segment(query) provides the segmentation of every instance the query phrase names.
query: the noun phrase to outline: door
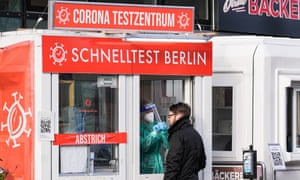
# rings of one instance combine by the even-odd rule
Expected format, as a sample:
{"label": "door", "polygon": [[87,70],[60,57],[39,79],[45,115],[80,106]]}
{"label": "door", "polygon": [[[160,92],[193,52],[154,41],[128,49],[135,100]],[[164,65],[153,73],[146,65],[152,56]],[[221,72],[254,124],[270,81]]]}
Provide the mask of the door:
{"label": "door", "polygon": [[53,102],[52,107],[56,113],[56,137],[52,150],[53,155],[52,160],[53,169],[52,171],[53,179],[84,179],[88,177],[91,179],[109,179],[124,180],[126,176],[125,169],[125,151],[126,137],[124,116],[124,109],[120,108],[125,106],[121,93],[124,89],[124,76],[110,75],[84,74],[62,74],[53,76],[52,84],[53,88]]}
{"label": "door", "polygon": [[132,112],[134,113],[133,117],[134,121],[132,123],[133,131],[131,136],[134,142],[132,152],[128,157],[132,157],[134,163],[132,169],[134,169],[131,180],[132,179],[140,180],[145,179],[161,180],[163,176],[165,165],[165,160],[167,152],[167,136],[160,134],[158,139],[147,140],[147,133],[154,133],[152,129],[148,129],[144,124],[143,118],[144,112],[150,106],[154,111],[154,122],[166,122],[168,115],[168,109],[170,105],[181,101],[192,105],[192,84],[193,80],[191,77],[169,76],[136,76],[133,81],[133,87],[137,90],[133,94],[134,108]]}

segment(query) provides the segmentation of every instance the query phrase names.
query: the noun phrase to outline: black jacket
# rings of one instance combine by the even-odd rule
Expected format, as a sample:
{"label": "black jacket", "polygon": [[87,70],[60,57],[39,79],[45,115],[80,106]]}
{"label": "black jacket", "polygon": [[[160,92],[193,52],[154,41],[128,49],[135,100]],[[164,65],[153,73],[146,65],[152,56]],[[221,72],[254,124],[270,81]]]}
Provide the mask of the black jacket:
{"label": "black jacket", "polygon": [[166,170],[164,174],[164,180],[198,180],[198,172],[205,167],[206,163],[206,157],[205,153],[202,139],[200,135],[192,126],[189,119],[185,118],[175,121],[175,123],[169,130],[169,149],[166,160],[167,162],[166,166]]}

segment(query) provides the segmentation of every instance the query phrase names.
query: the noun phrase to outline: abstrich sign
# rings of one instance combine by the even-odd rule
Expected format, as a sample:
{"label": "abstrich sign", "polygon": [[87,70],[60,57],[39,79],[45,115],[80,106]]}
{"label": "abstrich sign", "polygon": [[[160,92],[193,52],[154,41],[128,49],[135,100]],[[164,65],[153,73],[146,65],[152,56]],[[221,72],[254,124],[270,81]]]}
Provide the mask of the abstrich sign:
{"label": "abstrich sign", "polygon": [[300,23],[300,0],[219,0],[217,6],[218,4],[218,20],[217,27],[219,31],[241,32],[258,34],[278,36],[300,37],[300,31],[299,33]]}
{"label": "abstrich sign", "polygon": [[97,144],[114,144],[127,143],[127,133],[125,132],[117,132],[115,133],[93,133],[65,134],[55,134],[55,139],[53,143],[55,145],[78,145]]}
{"label": "abstrich sign", "polygon": [[194,24],[194,7],[180,7],[133,5],[123,4],[94,3],[83,3],[69,2],[54,2],[53,19],[53,29],[69,29],[90,30],[97,31],[105,29],[120,30],[152,31],[167,32],[193,32]]}

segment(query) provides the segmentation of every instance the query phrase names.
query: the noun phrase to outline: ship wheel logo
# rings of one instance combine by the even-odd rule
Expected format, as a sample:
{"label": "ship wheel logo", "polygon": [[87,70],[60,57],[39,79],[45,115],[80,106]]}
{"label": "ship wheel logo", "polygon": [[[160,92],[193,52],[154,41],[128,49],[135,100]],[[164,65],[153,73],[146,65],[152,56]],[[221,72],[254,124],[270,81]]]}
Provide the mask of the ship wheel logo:
{"label": "ship wheel logo", "polygon": [[190,18],[189,18],[187,13],[186,13],[180,12],[182,13],[178,16],[178,20],[177,23],[178,23],[180,28],[186,29],[189,24]]}
{"label": "ship wheel logo", "polygon": [[68,8],[63,8],[62,5],[58,11],[57,9],[57,14],[56,18],[58,19],[60,25],[61,24],[66,24],[69,20],[70,22],[70,14]]}
{"label": "ship wheel logo", "polygon": [[64,45],[62,44],[55,43],[55,46],[54,47],[50,47],[51,52],[50,56],[49,54],[50,59],[53,59],[53,63],[54,65],[59,64],[57,65],[62,66],[62,63],[65,62],[66,62],[66,58],[67,52],[64,48]]}
{"label": "ship wheel logo", "polygon": [[1,126],[1,132],[6,127],[8,131],[9,135],[8,140],[7,138],[6,143],[9,147],[10,146],[10,142],[12,139],[13,143],[12,147],[15,148],[20,146],[21,145],[17,143],[17,139],[24,133],[26,133],[28,139],[29,135],[30,137],[31,129],[26,129],[27,121],[27,116],[33,117],[29,107],[27,112],[25,112],[21,104],[20,105],[20,100],[24,98],[17,92],[11,94],[14,98],[14,103],[9,107],[7,107],[7,102],[5,102],[3,107],[3,111],[8,111],[7,121],[5,125],[2,121]]}

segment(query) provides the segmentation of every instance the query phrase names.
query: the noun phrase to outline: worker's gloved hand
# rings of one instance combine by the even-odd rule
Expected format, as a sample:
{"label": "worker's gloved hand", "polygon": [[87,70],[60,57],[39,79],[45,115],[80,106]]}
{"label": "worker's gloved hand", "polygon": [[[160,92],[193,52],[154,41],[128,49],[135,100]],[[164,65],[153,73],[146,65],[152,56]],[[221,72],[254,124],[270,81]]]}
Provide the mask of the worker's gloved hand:
{"label": "worker's gloved hand", "polygon": [[155,132],[167,130],[168,128],[167,124],[164,122],[158,122],[157,124],[153,126],[153,131],[157,131]]}

